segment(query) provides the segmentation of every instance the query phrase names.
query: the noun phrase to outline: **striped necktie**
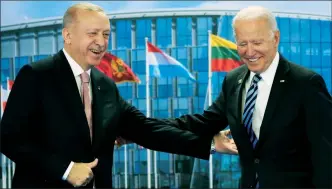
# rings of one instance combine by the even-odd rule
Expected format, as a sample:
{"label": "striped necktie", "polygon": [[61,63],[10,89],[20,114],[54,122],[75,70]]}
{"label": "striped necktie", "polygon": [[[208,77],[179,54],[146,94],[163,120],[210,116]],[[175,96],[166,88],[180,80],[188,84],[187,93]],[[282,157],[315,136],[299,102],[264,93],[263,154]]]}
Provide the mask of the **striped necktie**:
{"label": "striped necktie", "polygon": [[[248,134],[253,147],[254,148],[255,148],[258,141],[258,140],[253,130],[252,125],[253,114],[258,92],[258,83],[261,79],[261,76],[257,74],[253,77],[251,85],[248,91],[246,96],[246,100],[244,108],[243,117],[243,122]],[[259,188],[258,175],[256,174],[255,188]]]}

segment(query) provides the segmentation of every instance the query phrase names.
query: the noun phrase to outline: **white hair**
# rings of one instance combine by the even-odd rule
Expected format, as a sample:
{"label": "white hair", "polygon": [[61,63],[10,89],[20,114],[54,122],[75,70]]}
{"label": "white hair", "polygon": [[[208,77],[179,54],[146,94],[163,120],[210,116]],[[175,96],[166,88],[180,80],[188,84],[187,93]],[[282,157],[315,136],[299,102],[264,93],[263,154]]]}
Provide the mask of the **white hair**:
{"label": "white hair", "polygon": [[271,11],[263,7],[259,6],[250,6],[248,7],[243,9],[239,11],[233,19],[232,24],[234,38],[236,39],[235,26],[236,21],[241,20],[253,20],[261,18],[266,19],[266,20],[268,23],[271,30],[271,38],[274,36],[274,32],[279,30],[278,29],[277,23],[275,17]]}
{"label": "white hair", "polygon": [[63,17],[63,28],[67,27],[70,24],[74,22],[77,16],[77,14],[76,16],[78,10],[84,10],[96,12],[100,12],[106,15],[105,11],[99,6],[91,3],[83,2],[81,3],[79,3],[75,4],[68,8]]}

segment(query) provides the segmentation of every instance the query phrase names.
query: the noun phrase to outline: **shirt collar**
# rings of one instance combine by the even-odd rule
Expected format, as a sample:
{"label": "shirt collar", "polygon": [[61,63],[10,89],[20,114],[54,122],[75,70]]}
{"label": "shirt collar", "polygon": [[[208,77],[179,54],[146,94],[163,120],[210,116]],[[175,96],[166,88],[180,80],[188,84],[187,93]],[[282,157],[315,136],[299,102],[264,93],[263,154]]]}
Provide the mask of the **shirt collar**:
{"label": "shirt collar", "polygon": [[[80,65],[66,52],[65,48],[62,49],[65,55],[65,56],[68,61],[73,73],[75,77],[78,76],[80,76],[84,71]],[[86,71],[90,77],[91,69],[90,69]]]}
{"label": "shirt collar", "polygon": [[[272,86],[274,78],[279,62],[280,57],[278,52],[277,52],[270,66],[262,73],[260,75],[265,82],[270,86]],[[255,74],[254,72],[250,72],[250,80],[249,80],[250,82],[253,78]]]}

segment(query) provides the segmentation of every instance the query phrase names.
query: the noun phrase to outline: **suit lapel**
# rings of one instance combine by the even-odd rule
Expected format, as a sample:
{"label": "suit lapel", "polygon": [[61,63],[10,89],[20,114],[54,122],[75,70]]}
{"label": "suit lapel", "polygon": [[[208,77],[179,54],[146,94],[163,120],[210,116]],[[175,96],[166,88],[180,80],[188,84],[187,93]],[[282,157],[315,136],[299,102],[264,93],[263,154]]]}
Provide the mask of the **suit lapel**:
{"label": "suit lapel", "polygon": [[282,111],[282,106],[279,106],[283,103],[281,97],[285,96],[284,95],[285,88],[287,87],[287,73],[289,70],[289,63],[280,55],[279,65],[278,66],[269,97],[264,115],[260,130],[260,137],[258,142],[256,146],[256,149],[258,149],[266,139],[270,131],[273,124],[271,121],[274,115],[278,113],[278,111]]}
{"label": "suit lapel", "polygon": [[247,67],[245,66],[244,65],[244,70],[237,78],[236,90],[235,94],[237,97],[237,102],[235,103],[237,106],[237,116],[238,124],[241,124],[242,126],[242,106],[243,90],[245,89],[245,85],[246,81],[250,74],[250,73]]}
{"label": "suit lapel", "polygon": [[92,108],[93,116],[93,151],[96,152],[98,151],[98,148],[105,137],[107,127],[112,116],[116,110],[114,108],[115,100],[114,96],[115,92],[111,85],[107,83],[106,78],[104,78],[103,74],[99,72],[96,68],[92,68],[91,71],[92,92],[93,94],[93,104]]}
{"label": "suit lapel", "polygon": [[55,55],[55,79],[59,89],[59,94],[62,95],[62,98],[66,106],[64,110],[68,112],[73,118],[71,119],[75,121],[76,131],[79,132],[83,142],[86,145],[91,145],[90,138],[89,129],[84,110],[84,108],[78,89],[75,79],[74,75],[66,58],[62,50]]}

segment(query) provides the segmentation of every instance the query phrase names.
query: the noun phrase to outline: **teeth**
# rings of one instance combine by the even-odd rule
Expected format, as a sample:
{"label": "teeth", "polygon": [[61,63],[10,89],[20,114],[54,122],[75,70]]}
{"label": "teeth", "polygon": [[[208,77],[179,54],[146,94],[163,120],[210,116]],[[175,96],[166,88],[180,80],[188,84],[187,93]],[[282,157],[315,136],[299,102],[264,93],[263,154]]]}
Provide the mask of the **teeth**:
{"label": "teeth", "polygon": [[249,59],[249,61],[253,62],[258,60],[258,58],[254,58],[256,59]]}
{"label": "teeth", "polygon": [[95,53],[99,53],[101,52],[93,49],[90,50]]}

